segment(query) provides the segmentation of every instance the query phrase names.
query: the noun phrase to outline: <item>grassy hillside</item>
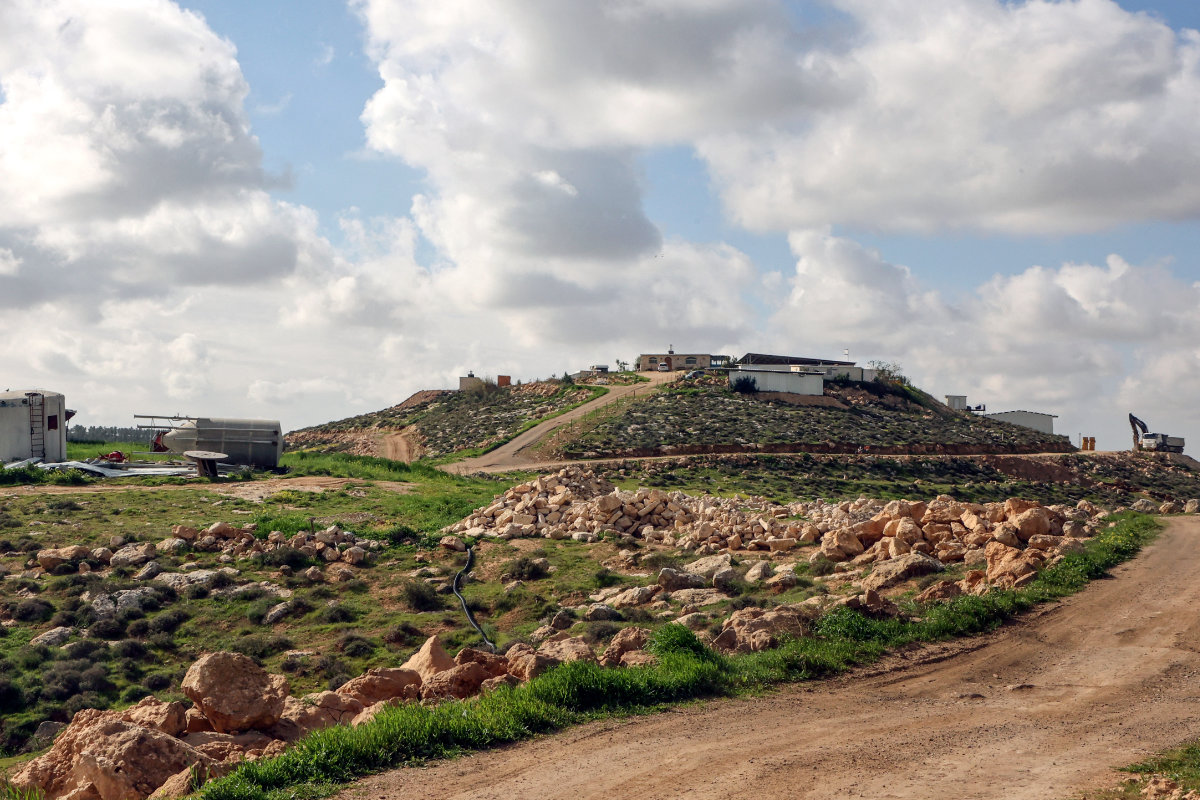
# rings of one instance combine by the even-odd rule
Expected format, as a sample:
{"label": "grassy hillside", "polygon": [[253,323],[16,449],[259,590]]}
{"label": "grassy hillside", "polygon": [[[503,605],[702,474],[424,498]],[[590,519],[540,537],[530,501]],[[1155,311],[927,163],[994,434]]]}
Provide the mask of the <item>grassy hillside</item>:
{"label": "grassy hillside", "polygon": [[584,387],[548,381],[501,388],[490,384],[481,389],[461,392],[421,392],[397,406],[296,431],[287,435],[289,449],[313,449],[330,452],[350,452],[361,455],[378,455],[377,442],[380,435],[407,429],[419,444],[422,456],[437,458],[463,451],[487,450],[508,440],[529,425],[591,399],[607,390],[602,387]]}
{"label": "grassy hillside", "polygon": [[619,404],[582,422],[555,441],[551,455],[567,458],[628,456],[679,453],[727,452],[738,448],[782,451],[795,450],[850,453],[861,452],[1060,452],[1074,450],[1066,437],[1045,435],[1032,430],[965,413],[953,412],[912,387],[875,383],[830,383],[823,398],[738,393],[710,379],[699,382],[679,382],[634,402]]}

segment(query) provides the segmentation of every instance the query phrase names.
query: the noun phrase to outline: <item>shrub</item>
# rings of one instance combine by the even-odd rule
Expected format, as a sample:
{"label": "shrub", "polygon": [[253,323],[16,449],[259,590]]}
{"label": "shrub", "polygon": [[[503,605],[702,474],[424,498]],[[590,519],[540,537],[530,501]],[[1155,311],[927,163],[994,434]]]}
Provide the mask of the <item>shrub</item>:
{"label": "shrub", "polygon": [[17,621],[35,623],[47,620],[54,614],[55,609],[52,604],[40,598],[28,598],[20,602],[13,608],[12,615]]}
{"label": "shrub", "polygon": [[25,706],[24,694],[19,686],[7,678],[0,678],[0,713],[9,714],[21,711]]}
{"label": "shrub", "polygon": [[232,650],[258,660],[267,658],[277,653],[291,649],[295,646],[291,640],[283,636],[272,636],[255,634],[238,638],[231,646]]}
{"label": "shrub", "polygon": [[53,627],[76,627],[79,623],[79,619],[77,614],[71,611],[59,610],[51,619],[49,624]]}
{"label": "shrub", "polygon": [[741,376],[734,379],[731,384],[733,391],[743,394],[752,394],[758,392],[758,387],[755,379],[750,376]]}
{"label": "shrub", "polygon": [[103,617],[95,622],[89,627],[88,632],[90,636],[111,640],[118,639],[124,635],[126,627],[124,622],[115,617]]}
{"label": "shrub", "polygon": [[150,632],[150,627],[149,620],[144,619],[140,619],[132,622],[128,625],[126,631],[129,636],[141,638],[147,636]]}
{"label": "shrub", "polygon": [[147,645],[151,648],[170,651],[176,649],[177,645],[171,632],[162,632],[151,634],[147,639]]}
{"label": "shrub", "polygon": [[277,567],[286,566],[294,570],[299,570],[314,564],[314,560],[296,548],[289,546],[283,546],[262,554],[262,560],[264,564]]}
{"label": "shrub", "polygon": [[835,562],[830,561],[823,556],[820,556],[809,564],[809,570],[812,575],[819,576],[826,576],[834,573],[836,566]]}
{"label": "shrub", "polygon": [[121,658],[115,663],[114,668],[126,681],[135,681],[141,678],[143,671],[141,665],[137,659],[131,658]]}
{"label": "shrub", "polygon": [[401,596],[410,607],[417,611],[433,611],[440,610],[446,606],[443,599],[430,584],[417,580],[404,581],[400,588]]}
{"label": "shrub", "polygon": [[179,628],[183,623],[190,619],[190,615],[185,611],[181,609],[170,609],[159,614],[149,621],[149,630],[153,633],[168,633],[173,632]]}
{"label": "shrub", "polygon": [[330,623],[343,623],[353,621],[357,615],[351,608],[340,604],[334,603],[325,607],[321,613],[323,621]]}
{"label": "shrub", "polygon": [[523,556],[513,560],[502,577],[506,580],[532,581],[544,578],[548,573],[544,564],[538,560]]}
{"label": "shrub", "polygon": [[251,604],[247,610],[246,616],[249,621],[257,625],[262,624],[266,616],[269,612],[277,603],[271,598],[263,598],[257,600]]}
{"label": "shrub", "polygon": [[403,622],[384,633],[382,638],[386,643],[402,647],[408,646],[426,637],[422,631],[410,622]]}
{"label": "shrub", "polygon": [[598,643],[610,639],[620,631],[621,626],[611,621],[597,621],[588,623],[583,636],[591,643]]}
{"label": "shrub", "polygon": [[134,703],[152,694],[152,691],[147,687],[139,685],[130,685],[121,694],[121,701],[129,703]]}
{"label": "shrub", "polygon": [[207,586],[197,583],[188,586],[185,590],[185,597],[189,600],[198,600],[206,598],[210,595],[210,591]]}
{"label": "shrub", "polygon": [[49,648],[43,645],[40,646],[23,648],[11,655],[12,660],[21,671],[26,672],[31,672],[50,659],[50,655]]}
{"label": "shrub", "polygon": [[162,673],[152,673],[144,678],[143,685],[152,691],[161,691],[169,688],[172,684],[172,680],[170,676]]}
{"label": "shrub", "polygon": [[112,691],[115,687],[108,677],[107,670],[101,665],[94,665],[81,673],[79,685],[82,690],[100,693],[104,693]]}
{"label": "shrub", "polygon": [[620,575],[612,571],[607,567],[602,567],[593,574],[593,578],[595,585],[599,588],[604,588],[620,584],[622,580]]}
{"label": "shrub", "polygon": [[370,656],[376,650],[376,645],[365,638],[356,634],[346,634],[337,644],[337,649],[346,655],[353,658],[361,658]]}
{"label": "shrub", "polygon": [[146,647],[140,642],[135,639],[126,639],[116,643],[112,647],[112,654],[120,658],[128,658],[139,659],[145,657],[147,653]]}
{"label": "shrub", "polygon": [[94,662],[105,661],[110,658],[109,647],[99,640],[89,638],[69,643],[63,647],[63,651],[68,659],[88,659]]}

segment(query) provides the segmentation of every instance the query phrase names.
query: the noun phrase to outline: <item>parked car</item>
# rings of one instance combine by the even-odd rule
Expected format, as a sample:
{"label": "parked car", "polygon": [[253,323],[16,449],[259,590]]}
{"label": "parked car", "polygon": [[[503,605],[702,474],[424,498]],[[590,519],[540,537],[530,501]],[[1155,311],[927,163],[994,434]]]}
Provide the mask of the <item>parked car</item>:
{"label": "parked car", "polygon": [[670,371],[669,365],[664,362],[658,364],[658,371],[664,371],[662,372]]}

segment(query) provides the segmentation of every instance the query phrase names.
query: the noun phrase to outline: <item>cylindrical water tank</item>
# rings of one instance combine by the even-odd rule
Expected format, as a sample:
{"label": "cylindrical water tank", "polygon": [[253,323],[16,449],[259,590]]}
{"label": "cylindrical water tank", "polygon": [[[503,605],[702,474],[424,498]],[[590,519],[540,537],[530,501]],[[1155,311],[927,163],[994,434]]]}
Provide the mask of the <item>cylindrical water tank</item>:
{"label": "cylindrical water tank", "polygon": [[172,452],[181,453],[191,450],[216,451],[227,455],[226,463],[272,468],[278,466],[283,449],[283,438],[280,422],[276,420],[198,418],[183,423],[177,428],[167,431],[162,437],[162,444]]}

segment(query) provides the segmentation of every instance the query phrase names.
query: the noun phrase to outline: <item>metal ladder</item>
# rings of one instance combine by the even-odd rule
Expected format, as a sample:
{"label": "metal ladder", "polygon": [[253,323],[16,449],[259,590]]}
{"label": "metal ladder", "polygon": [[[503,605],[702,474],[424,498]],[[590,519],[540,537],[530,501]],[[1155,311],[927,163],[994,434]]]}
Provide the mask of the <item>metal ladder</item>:
{"label": "metal ladder", "polygon": [[45,401],[43,393],[29,392],[25,394],[29,401],[30,431],[30,456],[44,459],[46,455],[45,436]]}

